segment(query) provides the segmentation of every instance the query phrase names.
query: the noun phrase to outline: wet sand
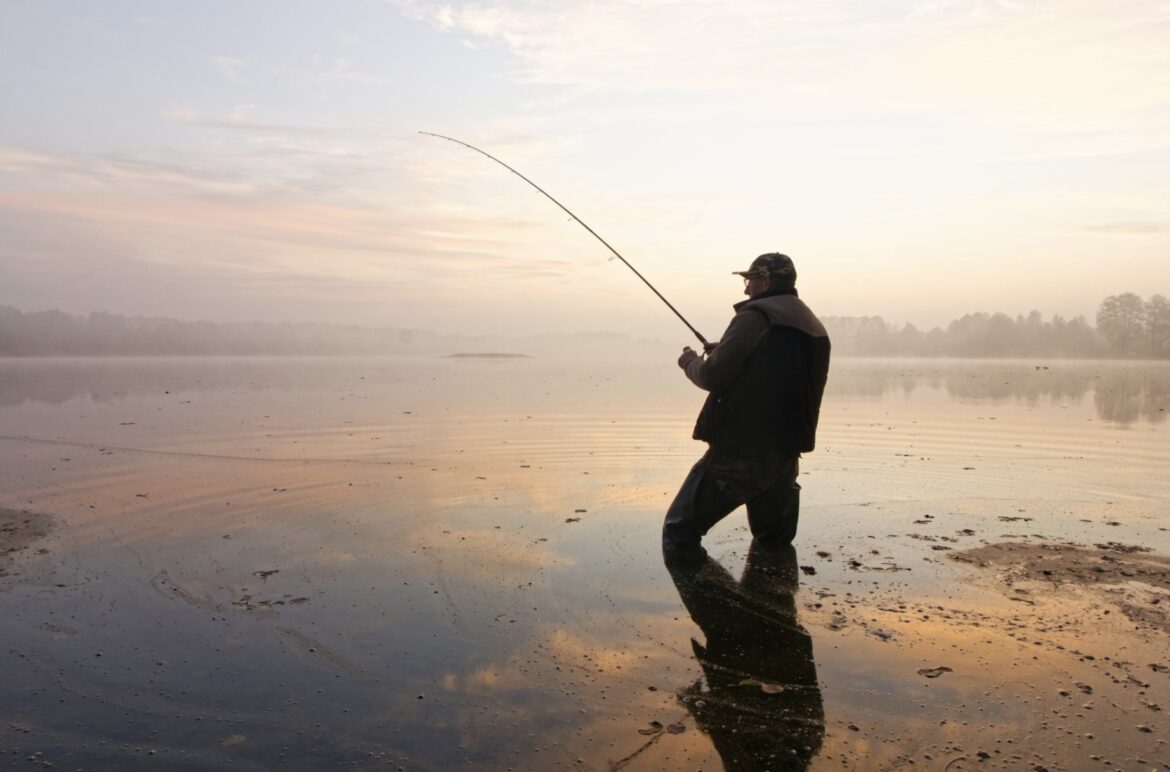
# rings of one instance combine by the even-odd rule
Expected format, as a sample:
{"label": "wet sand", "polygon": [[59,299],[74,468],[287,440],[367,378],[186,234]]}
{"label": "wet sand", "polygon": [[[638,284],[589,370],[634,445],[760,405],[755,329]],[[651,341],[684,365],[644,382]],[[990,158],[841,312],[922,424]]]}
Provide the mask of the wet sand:
{"label": "wet sand", "polygon": [[1169,370],[1161,365],[855,362],[836,365],[817,452],[805,457],[802,527],[792,555],[754,553],[740,512],[707,537],[712,562],[687,575],[666,571],[655,547],[662,512],[701,447],[688,437],[699,396],[668,367],[594,370],[532,360],[494,362],[361,360],[0,362],[0,605],[6,684],[0,699],[0,763],[108,770],[149,764],[178,769],[356,768],[807,769],[1170,769],[1165,711],[1170,709],[1168,431],[1164,418]]}
{"label": "wet sand", "polygon": [[43,554],[49,550],[41,545],[52,530],[55,523],[52,517],[43,513],[0,509],[0,580],[15,574],[14,565],[21,554],[30,548],[35,548]]}

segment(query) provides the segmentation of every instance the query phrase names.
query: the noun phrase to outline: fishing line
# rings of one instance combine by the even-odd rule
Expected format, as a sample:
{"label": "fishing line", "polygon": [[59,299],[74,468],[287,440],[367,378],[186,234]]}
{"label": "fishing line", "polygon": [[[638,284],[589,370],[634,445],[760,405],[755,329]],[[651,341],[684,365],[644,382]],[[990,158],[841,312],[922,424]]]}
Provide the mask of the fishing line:
{"label": "fishing line", "polygon": [[599,241],[636,275],[686,326],[698,339],[705,346],[709,345],[707,341],[657,289],[615,249],[589,226],[550,194],[530,179],[509,165],[492,155],[463,141],[442,135],[424,131],[418,131],[421,134],[447,140],[463,146],[481,154],[494,161],[518,176],[555,204],[583,227]]}

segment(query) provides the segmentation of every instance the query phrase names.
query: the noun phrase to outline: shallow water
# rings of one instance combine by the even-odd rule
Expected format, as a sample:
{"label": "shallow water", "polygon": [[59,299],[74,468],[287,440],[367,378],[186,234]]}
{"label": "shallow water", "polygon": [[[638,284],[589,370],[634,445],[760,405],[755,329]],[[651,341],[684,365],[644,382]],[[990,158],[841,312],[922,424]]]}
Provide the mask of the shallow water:
{"label": "shallow water", "polygon": [[[668,360],[643,367],[619,367],[532,360],[363,359],[0,360],[0,509],[46,513],[58,522],[50,536],[17,553],[0,582],[5,688],[0,691],[0,758],[90,769],[150,763],[177,769],[360,768],[914,768],[1153,767],[1170,762],[1163,710],[1170,710],[1170,637],[1163,622],[1170,595],[1152,584],[1043,583],[948,558],[953,553],[997,542],[1139,545],[1169,555],[1170,365],[1156,363],[838,360],[831,374],[817,450],[802,461],[802,527],[793,556],[752,557],[742,512],[727,518],[705,540],[714,561],[692,576],[670,575],[656,547],[662,512],[702,447],[688,438],[701,397]],[[1125,611],[1143,603],[1148,619]]]}

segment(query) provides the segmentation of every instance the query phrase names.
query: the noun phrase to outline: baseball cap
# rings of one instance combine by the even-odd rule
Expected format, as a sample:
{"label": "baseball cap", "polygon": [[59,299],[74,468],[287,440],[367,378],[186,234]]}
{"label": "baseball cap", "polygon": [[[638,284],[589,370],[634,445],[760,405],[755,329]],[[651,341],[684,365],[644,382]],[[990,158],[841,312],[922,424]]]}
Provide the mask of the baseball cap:
{"label": "baseball cap", "polygon": [[732,273],[747,277],[766,276],[790,276],[795,279],[796,272],[792,259],[786,255],[779,253],[767,253],[756,258],[747,270]]}

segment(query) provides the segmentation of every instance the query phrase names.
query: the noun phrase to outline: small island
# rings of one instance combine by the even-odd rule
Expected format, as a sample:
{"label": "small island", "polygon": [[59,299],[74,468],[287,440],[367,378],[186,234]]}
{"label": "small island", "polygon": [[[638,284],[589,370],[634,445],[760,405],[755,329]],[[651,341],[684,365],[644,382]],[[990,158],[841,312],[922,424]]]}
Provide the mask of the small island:
{"label": "small island", "polygon": [[446,355],[446,358],[473,359],[508,359],[531,358],[530,355],[520,353],[492,352],[475,353],[471,352],[462,352]]}

